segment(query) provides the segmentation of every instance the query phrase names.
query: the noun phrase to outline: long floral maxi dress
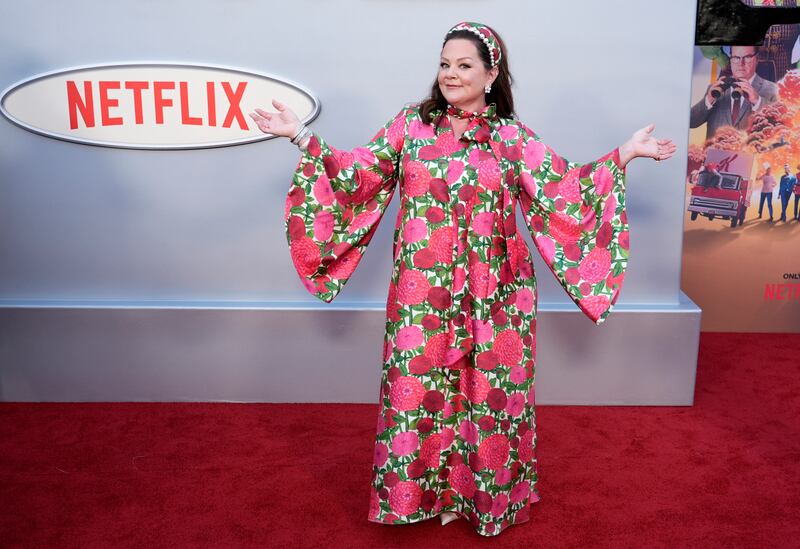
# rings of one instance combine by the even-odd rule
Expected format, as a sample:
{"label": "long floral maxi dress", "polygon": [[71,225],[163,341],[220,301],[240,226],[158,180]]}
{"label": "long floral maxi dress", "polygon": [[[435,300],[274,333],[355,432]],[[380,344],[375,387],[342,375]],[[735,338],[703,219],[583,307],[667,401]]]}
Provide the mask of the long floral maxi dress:
{"label": "long floral maxi dress", "polygon": [[626,271],[629,239],[624,190],[625,173],[616,150],[588,164],[571,163],[553,152],[534,132],[516,119],[497,117],[494,103],[475,114],[448,107],[449,114],[470,119],[465,133],[457,140],[446,115],[438,127],[422,121],[418,103],[404,107],[363,147],[338,151],[315,132],[298,163],[285,205],[286,231],[293,263],[307,290],[322,301],[332,302],[357,267],[399,183],[400,204],[394,232],[393,265],[387,300],[382,376],[368,520],[388,524],[414,523],[450,510],[467,519],[482,536],[494,536],[510,525],[529,521],[530,503],[538,501],[534,381],[535,376],[537,285],[529,248],[517,230],[515,207],[517,198],[536,247],[572,300],[597,325],[607,318],[618,296]]}

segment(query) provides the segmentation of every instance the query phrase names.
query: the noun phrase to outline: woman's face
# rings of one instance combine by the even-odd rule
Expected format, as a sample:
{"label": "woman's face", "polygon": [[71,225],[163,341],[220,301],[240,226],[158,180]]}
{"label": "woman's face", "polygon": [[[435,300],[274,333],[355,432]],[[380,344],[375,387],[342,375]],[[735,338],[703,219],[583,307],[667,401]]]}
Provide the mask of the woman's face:
{"label": "woman's face", "polygon": [[438,83],[441,91],[446,100],[452,105],[467,111],[480,111],[485,105],[484,87],[496,78],[499,69],[495,67],[488,71],[485,68],[476,46],[472,41],[461,38],[454,38],[446,42],[442,50],[438,75]]}

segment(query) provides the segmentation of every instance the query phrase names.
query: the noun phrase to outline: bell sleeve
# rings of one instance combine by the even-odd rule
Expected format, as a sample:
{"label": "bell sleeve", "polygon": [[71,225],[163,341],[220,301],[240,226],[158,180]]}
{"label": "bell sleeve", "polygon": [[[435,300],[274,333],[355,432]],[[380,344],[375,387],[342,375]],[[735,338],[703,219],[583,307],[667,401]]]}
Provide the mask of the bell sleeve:
{"label": "bell sleeve", "polygon": [[314,131],[298,163],[285,202],[285,231],[293,264],[305,288],[313,295],[328,304],[337,296],[360,262],[367,246],[375,232],[396,188],[396,179],[406,131],[406,109],[404,108],[385,124],[366,145],[349,151],[336,149]]}
{"label": "bell sleeve", "polygon": [[624,280],[629,252],[629,232],[625,202],[625,168],[621,162],[618,148],[596,160],[585,164],[571,162],[558,155],[540,140],[533,131],[522,125],[523,154],[520,163],[518,192],[520,207],[534,243],[546,263],[569,296],[586,316],[598,325],[606,319],[617,300]]}

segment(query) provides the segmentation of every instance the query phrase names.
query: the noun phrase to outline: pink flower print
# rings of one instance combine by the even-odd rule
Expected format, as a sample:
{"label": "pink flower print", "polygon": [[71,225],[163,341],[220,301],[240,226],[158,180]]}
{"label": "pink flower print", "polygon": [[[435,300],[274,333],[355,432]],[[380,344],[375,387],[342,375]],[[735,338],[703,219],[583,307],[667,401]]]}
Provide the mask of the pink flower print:
{"label": "pink flower print", "polygon": [[391,490],[389,494],[389,503],[391,510],[401,516],[407,516],[416,512],[419,508],[423,491],[421,487],[412,481],[400,481]]}
{"label": "pink flower print", "polygon": [[479,404],[485,401],[491,387],[487,377],[480,371],[470,367],[463,371],[460,380],[460,387],[465,396],[473,403]]}
{"label": "pink flower print", "polygon": [[530,171],[536,171],[542,163],[544,159],[546,149],[544,144],[535,140],[530,140],[526,145],[523,152],[523,159],[526,166]]}
{"label": "pink flower print", "polygon": [[506,511],[508,507],[508,498],[505,494],[501,493],[494,497],[494,501],[491,508],[491,513],[496,519],[503,515]]}
{"label": "pink flower print", "polygon": [[449,427],[444,427],[441,432],[441,446],[442,450],[447,449],[451,445],[455,438],[455,431]]}
{"label": "pink flower print", "polygon": [[498,130],[501,137],[504,141],[507,141],[518,136],[518,130],[515,126],[503,125]]}
{"label": "pink flower print", "polygon": [[380,513],[380,505],[379,498],[377,492],[373,486],[371,486],[370,491],[369,509],[368,514],[370,519],[376,519]]}
{"label": "pink flower print", "polygon": [[500,468],[495,471],[495,485],[501,486],[505,485],[512,480],[512,473],[510,469],[506,468]]}
{"label": "pink flower print", "polygon": [[334,219],[331,211],[321,210],[314,216],[314,239],[318,241],[325,242],[329,240],[332,234],[334,225]]}
{"label": "pink flower print", "polygon": [[552,239],[546,236],[539,235],[534,238],[534,242],[539,250],[543,258],[548,264],[552,264],[554,259],[555,253],[555,244]]}
{"label": "pink flower print", "polygon": [[461,422],[459,429],[459,433],[462,439],[470,444],[476,444],[478,440],[478,431],[476,425],[471,421],[466,419]]}
{"label": "pink flower print", "polygon": [[617,201],[614,195],[610,195],[606,201],[605,206],[603,213],[602,220],[605,221],[612,221],[616,213]]}
{"label": "pink flower print", "polygon": [[510,445],[507,435],[497,433],[489,436],[479,445],[478,454],[480,460],[485,466],[491,469],[499,469],[505,466],[508,460],[510,451]]}
{"label": "pink flower print", "polygon": [[321,262],[321,256],[319,248],[311,238],[303,237],[292,241],[290,247],[290,253],[294,264],[297,270],[302,276],[306,277],[315,273]]}
{"label": "pink flower print", "polygon": [[534,298],[533,293],[528,288],[523,288],[517,292],[516,300],[515,305],[518,310],[523,313],[528,314],[532,311]]}
{"label": "pink flower print", "polygon": [[434,129],[432,125],[423,123],[421,120],[412,120],[409,124],[408,131],[409,135],[413,138],[418,139],[428,139],[434,137]]}
{"label": "pink flower print", "polygon": [[484,343],[491,340],[493,335],[493,327],[490,321],[486,320],[475,319],[473,322],[473,331],[474,343],[479,344]]}
{"label": "pink flower print", "polygon": [[404,456],[409,455],[415,452],[419,445],[419,440],[416,432],[410,431],[412,432],[402,432],[396,435],[392,440],[392,453],[397,456]]}
{"label": "pink flower print", "polygon": [[444,365],[448,366],[453,364],[460,358],[465,354],[463,350],[457,347],[451,347],[446,350],[445,356],[445,360]]}
{"label": "pink flower print", "polygon": [[515,504],[525,500],[529,496],[530,492],[530,483],[526,481],[515,486],[512,490],[510,496],[510,500],[512,504]]}
{"label": "pink flower print", "polygon": [[629,250],[630,243],[629,242],[629,231],[624,231],[620,232],[618,237],[619,243],[622,248],[626,250]]}
{"label": "pink flower print", "polygon": [[312,192],[317,201],[324,206],[328,206],[332,204],[335,198],[333,190],[328,177],[322,174],[313,185]]}
{"label": "pink flower print", "polygon": [[427,468],[439,467],[442,441],[442,438],[440,434],[433,434],[425,439],[422,444],[420,452],[420,459]]}
{"label": "pink flower print", "polygon": [[422,162],[416,161],[411,161],[406,164],[404,178],[404,190],[407,195],[413,197],[425,195],[428,191],[432,177],[426,166]]}
{"label": "pink flower print", "polygon": [[379,467],[383,467],[386,462],[388,458],[389,453],[388,448],[385,443],[378,443],[375,445],[374,458],[374,464]]}
{"label": "pink flower print", "polygon": [[460,494],[465,497],[470,498],[473,496],[476,489],[475,479],[472,470],[466,465],[462,463],[453,467],[448,478],[451,486]]}
{"label": "pink flower print", "polygon": [[518,365],[522,359],[523,345],[520,335],[514,329],[508,329],[499,333],[495,339],[493,350],[501,363],[507,366]]}
{"label": "pink flower print", "polygon": [[460,291],[463,287],[466,280],[466,271],[460,267],[456,267],[453,271],[453,290],[456,292]]}
{"label": "pink flower print", "polygon": [[427,225],[422,218],[413,218],[408,221],[403,229],[403,240],[408,243],[418,242],[427,236]]}
{"label": "pink flower print", "polygon": [[430,288],[430,284],[425,274],[420,271],[412,269],[406,269],[401,274],[398,283],[397,293],[399,302],[407,305],[420,304],[424,302]]}
{"label": "pink flower print", "polygon": [[549,233],[555,240],[563,245],[568,243],[577,241],[580,237],[582,233],[582,227],[575,219],[568,215],[558,212],[553,212],[549,218]]}
{"label": "pink flower print", "polygon": [[419,379],[409,376],[400,376],[391,385],[389,396],[392,407],[400,411],[405,411],[414,410],[419,407],[426,391],[425,387]]}
{"label": "pink flower print", "polygon": [[610,305],[609,298],[605,295],[599,295],[595,296],[589,296],[582,299],[579,302],[580,307],[584,310],[591,319],[595,321],[601,317],[603,313],[609,309]]}
{"label": "pink flower print", "polygon": [[473,230],[478,234],[482,236],[493,236],[493,229],[495,221],[495,212],[483,212],[474,216],[472,223]]}
{"label": "pink flower print", "polygon": [[417,325],[412,325],[401,328],[398,332],[396,345],[398,349],[405,351],[415,349],[423,344],[424,336],[422,331]]}
{"label": "pink flower print", "polygon": [[534,430],[528,430],[521,436],[520,443],[517,449],[519,459],[524,463],[530,462],[533,458],[533,442]]}
{"label": "pink flower print", "polygon": [[496,158],[489,158],[480,162],[478,168],[478,179],[479,183],[489,190],[498,191],[500,190],[501,180],[501,174]]}
{"label": "pink flower print", "polygon": [[405,137],[405,116],[397,116],[387,131],[387,139],[391,147],[398,153],[402,148]]}
{"label": "pink flower print", "polygon": [[452,263],[454,248],[454,244],[453,231],[452,227],[445,226],[434,230],[429,239],[429,247],[433,252],[437,262],[448,264]]}
{"label": "pink flower print", "polygon": [[328,268],[328,273],[332,278],[342,280],[347,279],[351,276],[361,259],[362,255],[358,248],[351,248],[335,260]]}
{"label": "pink flower print", "polygon": [[580,191],[579,179],[577,170],[570,170],[564,177],[559,184],[559,194],[571,203],[578,203],[582,201],[582,197]]}
{"label": "pink flower print", "polygon": [[368,166],[372,165],[376,163],[376,158],[372,151],[365,147],[358,147],[353,150],[353,154],[355,161],[359,163],[362,166]]}
{"label": "pink flower print", "polygon": [[437,138],[436,147],[441,150],[443,154],[449,155],[460,150],[462,148],[456,140],[452,131],[448,131],[443,133]]}
{"label": "pink flower print", "polygon": [[433,145],[427,145],[420,148],[418,154],[418,159],[423,160],[431,160],[436,159],[442,156],[443,152],[437,146]]}
{"label": "pink flower print", "polygon": [[449,333],[443,332],[431,336],[425,345],[424,355],[431,360],[435,366],[440,366],[445,364],[445,354],[448,343]]}
{"label": "pink flower print", "polygon": [[522,172],[519,177],[519,182],[524,191],[531,197],[536,197],[539,187],[535,180],[531,175],[526,172]]}
{"label": "pink flower print", "polygon": [[488,263],[477,262],[470,265],[469,275],[470,279],[470,289],[476,297],[485,298],[494,293],[497,287],[497,279],[490,271]]}
{"label": "pink flower print", "polygon": [[524,368],[520,366],[512,366],[510,373],[510,378],[512,382],[518,385],[524,383],[527,378],[527,374]]}
{"label": "pink flower print", "polygon": [[335,157],[339,164],[340,168],[345,169],[349,168],[353,166],[354,158],[353,154],[351,152],[332,148],[332,151]]}
{"label": "pink flower print", "polygon": [[512,394],[508,399],[506,407],[506,411],[510,416],[518,417],[521,413],[524,407],[525,403],[525,396],[521,393],[517,392]]}
{"label": "pink flower print", "polygon": [[488,159],[493,157],[492,153],[480,149],[474,148],[470,153],[468,157],[468,163],[472,166],[476,168],[478,167],[481,161]]}
{"label": "pink flower print", "polygon": [[578,270],[582,279],[589,283],[594,284],[606,278],[610,272],[611,262],[611,255],[608,249],[596,247],[586,255],[579,265]]}
{"label": "pink flower print", "polygon": [[379,220],[381,213],[378,209],[370,211],[364,211],[356,216],[348,227],[348,234],[351,235],[360,229],[366,227],[370,227]]}
{"label": "pink flower print", "polygon": [[351,195],[351,202],[354,204],[361,204],[373,199],[383,182],[381,176],[375,172],[363,169],[357,169],[355,173],[355,178],[358,184],[358,189]]}
{"label": "pink flower print", "polygon": [[613,177],[609,169],[605,165],[601,165],[594,173],[592,178],[595,185],[595,192],[599,195],[607,195],[611,190],[613,182]]}
{"label": "pink flower print", "polygon": [[451,160],[448,165],[447,176],[447,183],[451,184],[459,179],[465,168],[463,162],[455,160]]}

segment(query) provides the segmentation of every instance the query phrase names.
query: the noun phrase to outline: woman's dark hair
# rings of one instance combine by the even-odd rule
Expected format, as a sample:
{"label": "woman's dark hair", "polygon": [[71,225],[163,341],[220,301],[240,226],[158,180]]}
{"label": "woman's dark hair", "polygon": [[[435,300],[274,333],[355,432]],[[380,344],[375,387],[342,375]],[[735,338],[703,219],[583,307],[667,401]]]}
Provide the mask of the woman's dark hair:
{"label": "woman's dark hair", "polygon": [[[486,95],[486,104],[496,103],[496,114],[501,117],[510,118],[515,115],[513,98],[511,87],[513,82],[508,63],[508,51],[499,35],[489,27],[498,42],[501,53],[501,58],[498,64],[499,72],[497,77],[492,84],[490,93]],[[440,90],[437,77],[434,81],[431,89],[430,96],[421,102],[420,109],[422,120],[427,123],[434,123],[437,127],[445,115],[448,103]],[[442,48],[450,39],[461,38],[469,40],[474,43],[479,53],[482,62],[487,71],[491,69],[491,61],[488,49],[482,40],[470,31],[460,30],[448,34],[443,42]],[[441,110],[440,116],[433,122],[433,110]]]}

